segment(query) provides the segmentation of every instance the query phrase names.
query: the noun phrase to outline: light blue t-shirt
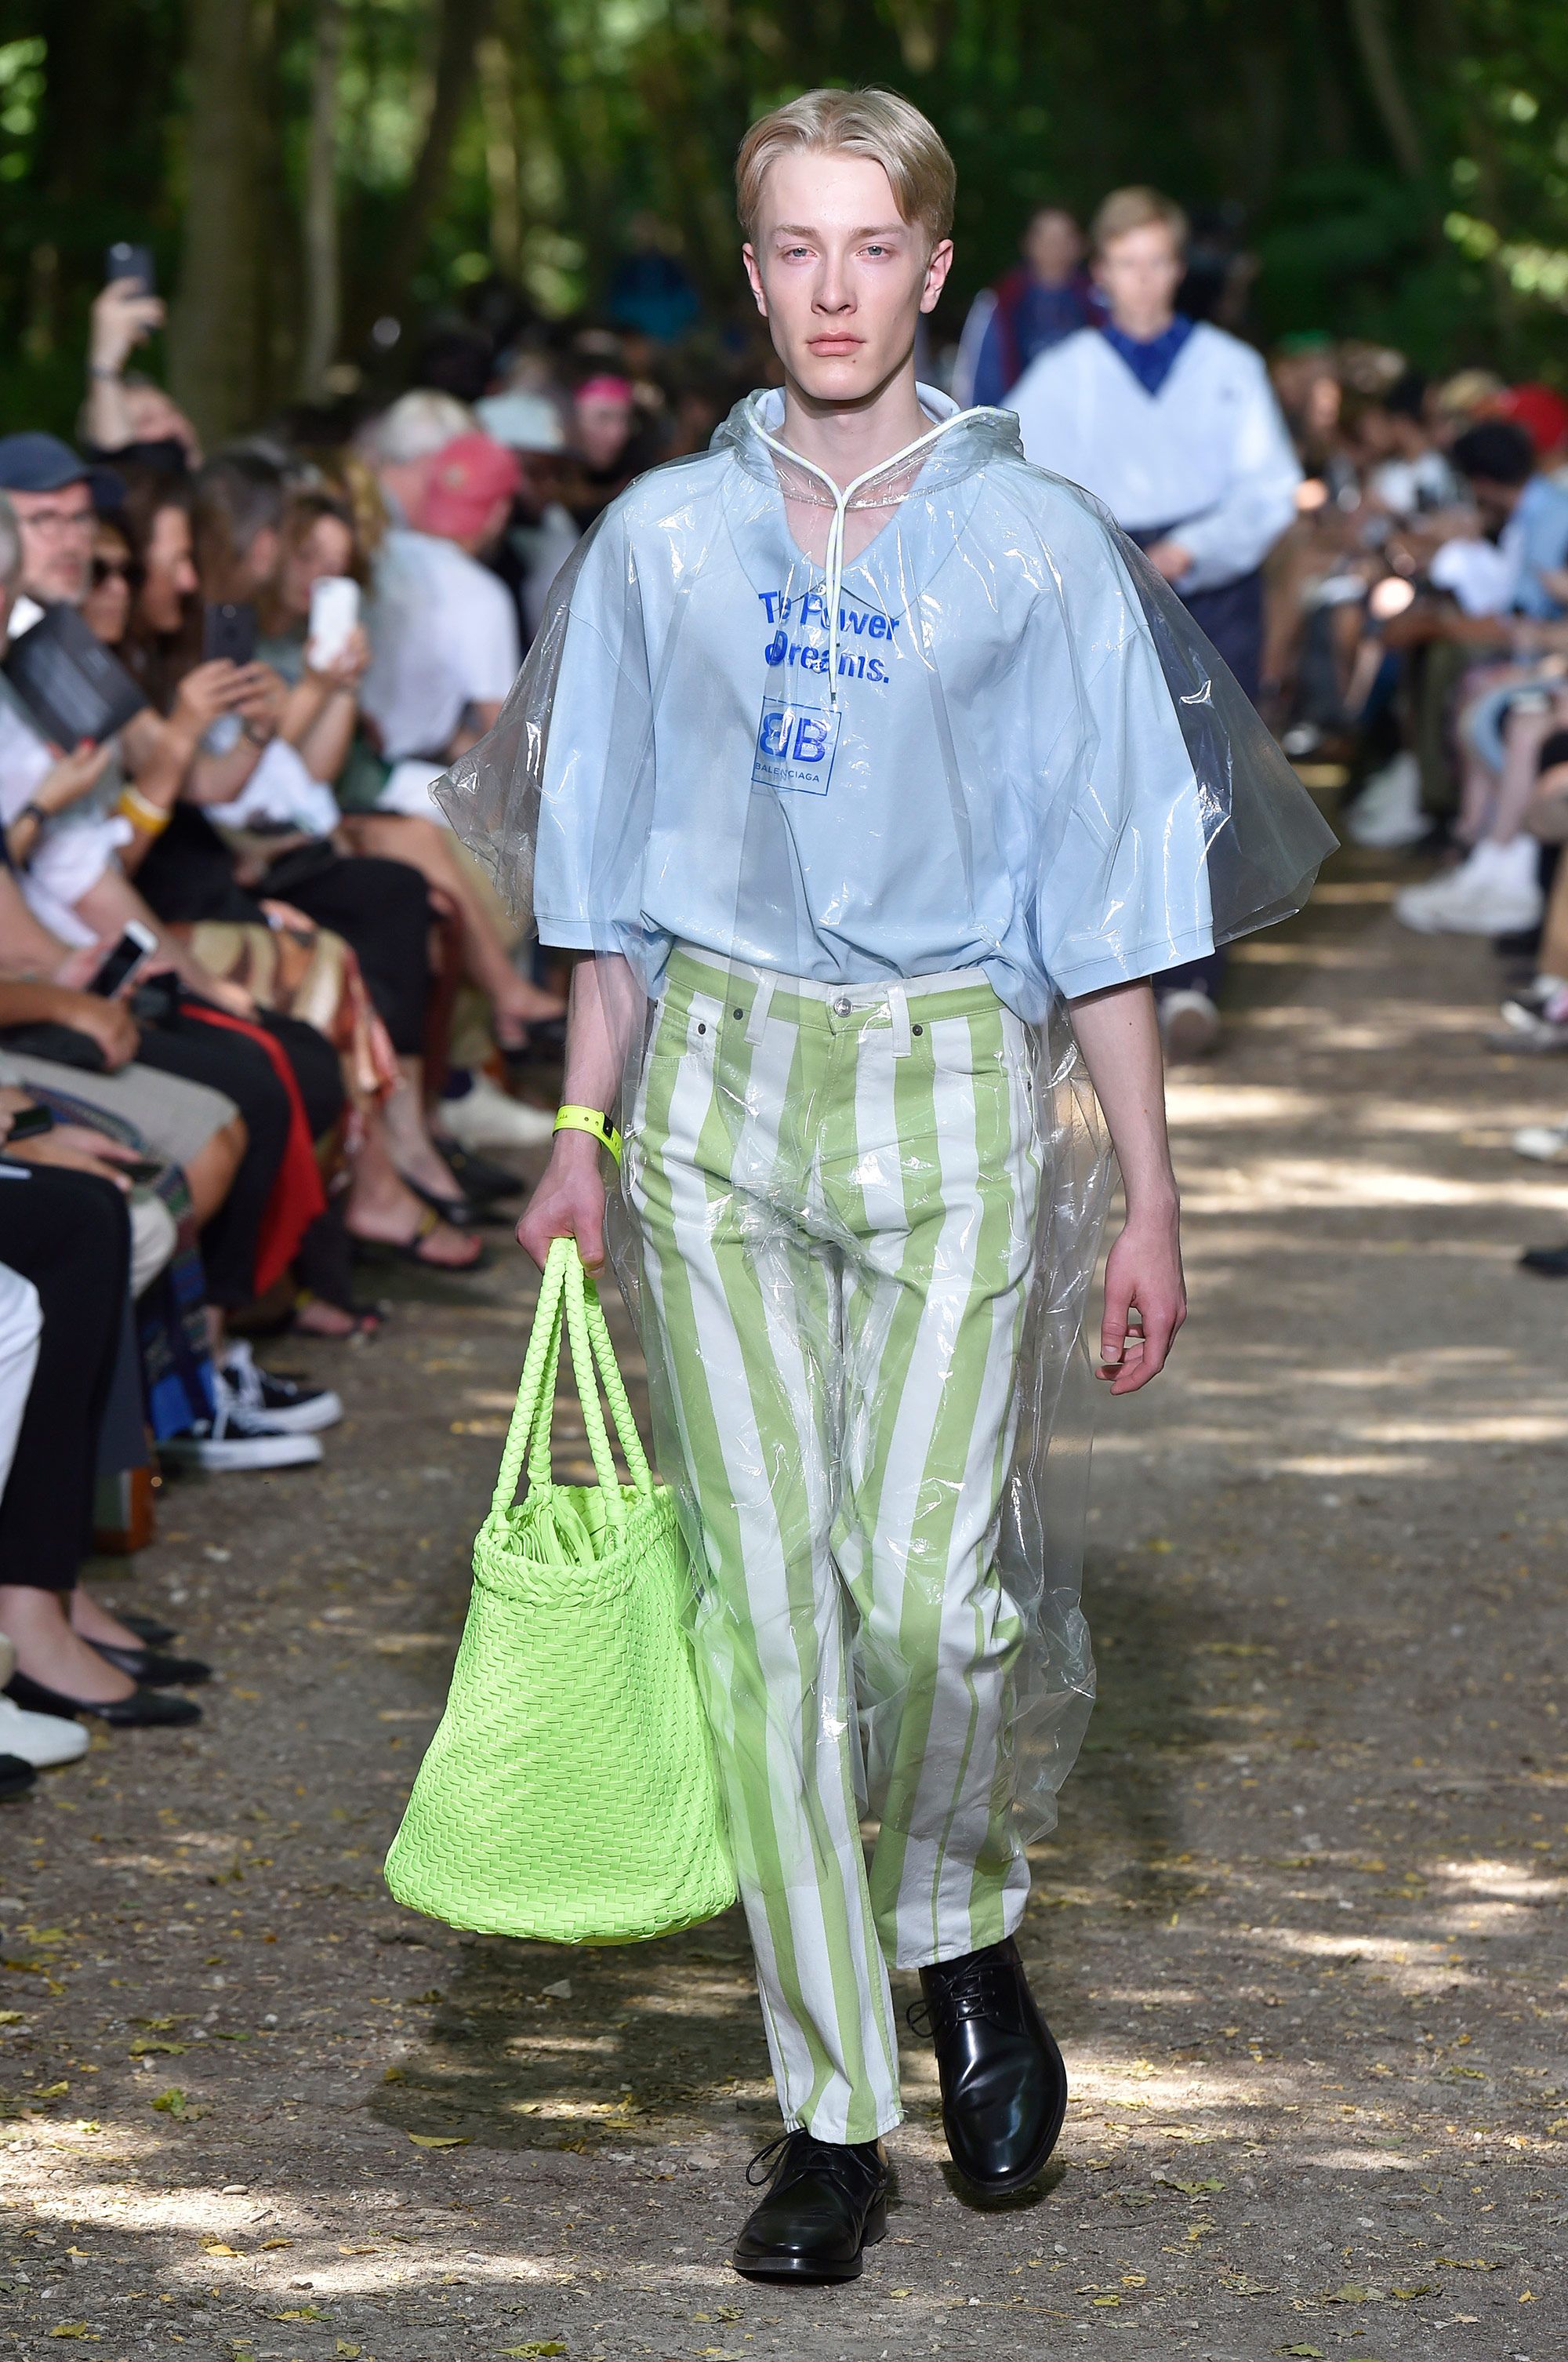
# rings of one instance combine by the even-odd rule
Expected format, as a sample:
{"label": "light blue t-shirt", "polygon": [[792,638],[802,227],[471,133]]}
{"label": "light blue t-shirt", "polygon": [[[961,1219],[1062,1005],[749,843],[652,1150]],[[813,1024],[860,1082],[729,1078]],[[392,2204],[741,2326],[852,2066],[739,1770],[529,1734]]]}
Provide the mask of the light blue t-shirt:
{"label": "light blue t-shirt", "polygon": [[[922,389],[928,414],[953,418],[863,554],[844,568],[834,624],[826,575],[794,543],[767,436],[781,419],[781,397],[755,397],[734,415],[710,453],[653,471],[615,502],[582,552],[554,628],[554,679],[524,678],[510,741],[539,771],[534,913],[546,944],[628,954],[655,988],[675,942],[824,984],[864,984],[977,966],[1024,1019],[1042,1019],[1055,989],[1075,997],[1206,954],[1215,940],[1209,844],[1230,826],[1235,763],[1218,711],[1241,696],[1174,602],[1151,619],[1127,549],[1093,501],[1023,461],[1007,414],[965,413]],[[1296,845],[1242,889],[1273,916],[1331,840],[1309,808],[1309,859]]]}

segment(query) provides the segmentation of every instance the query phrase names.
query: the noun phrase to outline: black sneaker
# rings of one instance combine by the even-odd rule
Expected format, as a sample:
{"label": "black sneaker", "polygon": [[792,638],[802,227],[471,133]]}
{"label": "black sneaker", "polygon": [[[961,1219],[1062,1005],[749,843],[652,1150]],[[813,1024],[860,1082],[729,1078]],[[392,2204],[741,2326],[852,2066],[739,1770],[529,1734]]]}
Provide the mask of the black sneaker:
{"label": "black sneaker", "polygon": [[332,1389],[313,1387],[293,1378],[261,1369],[254,1362],[248,1343],[237,1340],[230,1345],[226,1360],[217,1373],[220,1395],[226,1396],[232,1418],[254,1431],[291,1434],[312,1434],[337,1423],[344,1415],[340,1396]]}

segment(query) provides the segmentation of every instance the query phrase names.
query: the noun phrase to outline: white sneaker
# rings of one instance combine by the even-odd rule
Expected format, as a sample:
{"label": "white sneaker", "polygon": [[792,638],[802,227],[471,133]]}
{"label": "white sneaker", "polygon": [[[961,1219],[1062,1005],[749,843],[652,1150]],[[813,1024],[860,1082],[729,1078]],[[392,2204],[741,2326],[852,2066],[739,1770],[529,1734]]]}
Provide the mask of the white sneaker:
{"label": "white sneaker", "polygon": [[1358,844],[1370,848],[1395,849],[1417,844],[1430,833],[1432,822],[1421,808],[1419,767],[1416,756],[1408,751],[1399,753],[1371,778],[1343,819],[1344,833]]}
{"label": "white sneaker", "polygon": [[258,1367],[248,1341],[233,1341],[228,1347],[226,1362],[215,1373],[219,1394],[237,1420],[242,1413],[247,1432],[312,1434],[337,1423],[343,1417],[342,1400],[333,1389],[314,1387]]}
{"label": "white sneaker", "polygon": [[1568,1120],[1559,1125],[1528,1125],[1514,1131],[1511,1142],[1514,1153],[1530,1160],[1550,1163],[1559,1162],[1568,1157]]}
{"label": "white sneaker", "polygon": [[1427,933],[1453,933],[1495,936],[1521,932],[1538,924],[1545,907],[1537,875],[1538,851],[1533,839],[1521,838],[1503,846],[1488,841],[1475,847],[1459,868],[1422,885],[1405,889],[1395,900],[1395,916],[1408,928]]}
{"label": "white sneaker", "polygon": [[468,1092],[462,1098],[442,1100],[439,1110],[441,1129],[462,1147],[476,1150],[493,1148],[536,1148],[549,1145],[554,1134],[555,1112],[519,1101],[502,1090],[488,1075],[475,1071]]}
{"label": "white sneaker", "polygon": [[0,1695],[0,1753],[20,1759],[39,1770],[77,1760],[88,1751],[89,1734],[83,1723],[61,1716],[24,1711],[6,1696]]}
{"label": "white sneaker", "polygon": [[1220,1028],[1220,1013],[1210,995],[1194,988],[1180,988],[1157,998],[1157,1017],[1165,1056],[1169,1063],[1187,1063],[1209,1054],[1218,1043]]}

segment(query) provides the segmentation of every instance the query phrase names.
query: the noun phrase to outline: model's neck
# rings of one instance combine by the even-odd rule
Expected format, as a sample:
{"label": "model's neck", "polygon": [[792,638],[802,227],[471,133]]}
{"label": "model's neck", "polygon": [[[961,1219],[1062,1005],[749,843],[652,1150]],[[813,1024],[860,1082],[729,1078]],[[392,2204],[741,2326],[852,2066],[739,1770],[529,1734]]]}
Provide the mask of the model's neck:
{"label": "model's neck", "polygon": [[1133,341],[1141,343],[1152,342],[1165,332],[1173,324],[1176,315],[1174,307],[1167,305],[1153,311],[1147,309],[1131,310],[1121,307],[1113,307],[1111,316],[1114,326]]}
{"label": "model's neck", "polygon": [[933,423],[919,403],[912,359],[873,394],[856,403],[834,405],[813,399],[791,379],[786,379],[784,420],[780,438],[790,448],[826,471],[841,488],[876,469],[929,431]]}

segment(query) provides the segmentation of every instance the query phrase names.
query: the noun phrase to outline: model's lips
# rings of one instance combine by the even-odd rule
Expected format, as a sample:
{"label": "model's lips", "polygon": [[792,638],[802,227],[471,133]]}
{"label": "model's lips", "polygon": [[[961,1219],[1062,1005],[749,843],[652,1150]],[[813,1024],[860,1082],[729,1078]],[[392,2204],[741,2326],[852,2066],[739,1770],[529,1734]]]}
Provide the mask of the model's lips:
{"label": "model's lips", "polygon": [[834,336],[822,336],[809,340],[810,349],[820,354],[834,354],[852,351],[859,348],[863,340],[856,337],[845,335]]}

